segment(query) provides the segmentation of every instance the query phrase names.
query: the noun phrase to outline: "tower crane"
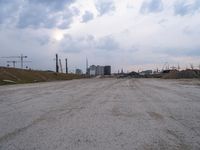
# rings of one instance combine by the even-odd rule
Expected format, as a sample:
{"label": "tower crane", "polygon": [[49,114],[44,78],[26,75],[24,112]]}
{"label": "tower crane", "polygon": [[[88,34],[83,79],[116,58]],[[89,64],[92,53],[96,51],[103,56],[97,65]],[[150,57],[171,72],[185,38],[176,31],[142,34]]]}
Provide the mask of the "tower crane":
{"label": "tower crane", "polygon": [[[20,60],[21,65],[21,69],[23,69],[23,66],[24,62],[32,62],[30,61],[24,61],[25,58],[27,58],[29,57],[22,54],[19,56],[15,56],[1,57],[2,58],[19,58]],[[9,61],[9,63],[12,62],[13,64],[13,68],[17,62],[18,61]]]}

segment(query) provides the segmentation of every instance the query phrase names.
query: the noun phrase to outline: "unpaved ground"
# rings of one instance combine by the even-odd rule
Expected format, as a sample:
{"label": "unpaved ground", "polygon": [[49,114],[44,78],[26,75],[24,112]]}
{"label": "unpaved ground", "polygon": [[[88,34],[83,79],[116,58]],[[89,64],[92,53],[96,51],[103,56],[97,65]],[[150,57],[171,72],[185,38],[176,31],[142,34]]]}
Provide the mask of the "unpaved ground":
{"label": "unpaved ground", "polygon": [[4,86],[0,86],[0,149],[5,150],[95,150],[132,150],[136,149],[141,150],[169,150],[200,150],[200,85],[198,80],[171,80],[149,79],[84,79],[78,80],[62,82],[43,83],[22,85]]}

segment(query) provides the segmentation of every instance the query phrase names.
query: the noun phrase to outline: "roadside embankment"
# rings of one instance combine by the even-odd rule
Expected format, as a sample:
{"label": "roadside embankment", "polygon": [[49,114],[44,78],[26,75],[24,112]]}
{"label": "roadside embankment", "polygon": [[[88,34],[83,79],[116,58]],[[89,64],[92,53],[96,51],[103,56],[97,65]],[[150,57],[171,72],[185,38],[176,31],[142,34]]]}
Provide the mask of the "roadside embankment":
{"label": "roadside embankment", "polygon": [[74,74],[54,73],[56,72],[47,71],[43,71],[29,70],[18,69],[14,68],[10,68],[0,67],[0,85],[11,84],[28,83],[43,82],[50,81],[65,80],[69,80],[83,78],[82,76]]}
{"label": "roadside embankment", "polygon": [[200,78],[200,70],[194,70],[196,69],[190,70],[192,69],[186,69],[188,70],[176,71],[178,70],[173,70],[166,74],[163,74],[162,78],[165,79],[189,79],[196,78]]}

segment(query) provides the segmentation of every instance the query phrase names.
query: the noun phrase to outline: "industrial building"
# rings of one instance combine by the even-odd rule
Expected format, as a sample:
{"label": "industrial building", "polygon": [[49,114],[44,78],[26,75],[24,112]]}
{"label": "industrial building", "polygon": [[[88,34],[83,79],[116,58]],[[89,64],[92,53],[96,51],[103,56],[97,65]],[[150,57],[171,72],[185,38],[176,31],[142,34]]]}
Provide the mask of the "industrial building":
{"label": "industrial building", "polygon": [[105,66],[104,69],[104,75],[111,75],[111,66]]}
{"label": "industrial building", "polygon": [[80,69],[76,69],[75,73],[76,71],[76,74],[81,75],[82,74],[82,70]]}
{"label": "industrial building", "polygon": [[107,75],[111,75],[111,66],[104,66],[96,65],[98,66],[92,65],[87,69],[87,73],[88,72],[90,76],[98,76],[101,75],[99,76]]}

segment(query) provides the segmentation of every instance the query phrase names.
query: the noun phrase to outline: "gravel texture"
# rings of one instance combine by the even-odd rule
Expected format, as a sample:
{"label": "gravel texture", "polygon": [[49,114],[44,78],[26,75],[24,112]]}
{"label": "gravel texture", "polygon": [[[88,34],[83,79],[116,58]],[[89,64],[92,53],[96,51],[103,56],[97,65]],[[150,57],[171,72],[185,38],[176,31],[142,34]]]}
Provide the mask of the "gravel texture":
{"label": "gravel texture", "polygon": [[200,84],[199,80],[173,80],[151,79],[83,79],[61,82],[39,83],[22,85],[0,86],[0,149],[3,150],[200,150]]}

